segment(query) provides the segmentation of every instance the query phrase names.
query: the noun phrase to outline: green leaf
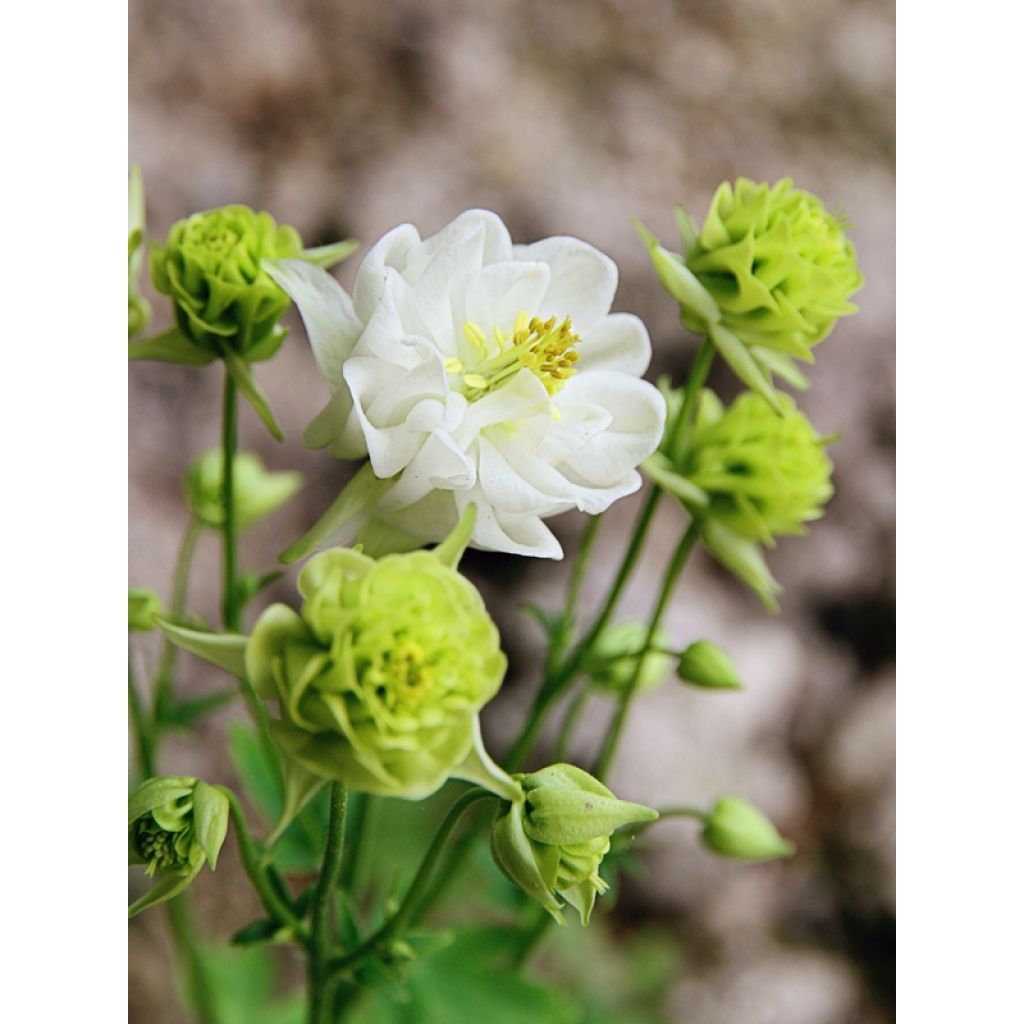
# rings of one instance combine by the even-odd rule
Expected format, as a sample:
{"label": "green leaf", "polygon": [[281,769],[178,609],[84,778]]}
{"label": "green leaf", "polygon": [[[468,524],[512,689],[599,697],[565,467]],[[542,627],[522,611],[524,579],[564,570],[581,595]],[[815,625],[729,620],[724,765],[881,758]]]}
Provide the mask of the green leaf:
{"label": "green leaf", "polygon": [[348,239],[336,243],[304,249],[298,257],[305,261],[327,269],[342,261],[354,251],[359,245],[358,240]]}
{"label": "green leaf", "polygon": [[233,688],[185,701],[165,704],[158,709],[160,724],[166,728],[187,730],[193,728],[199,720],[228,703],[238,696],[238,691]]}
{"label": "green leaf", "polygon": [[218,1024],[303,1024],[305,1017],[305,999],[296,994],[278,995],[278,974],[272,952],[264,946],[254,945],[239,947],[208,945],[200,950],[212,990]]}
{"label": "green leaf", "polygon": [[128,358],[132,361],[146,360],[188,366],[204,366],[215,361],[216,355],[196,345],[176,327],[149,338],[130,341],[128,345]]}
{"label": "green leaf", "polygon": [[275,440],[282,441],[283,435],[270,408],[267,396],[253,376],[251,368],[247,362],[231,348],[224,348],[225,364],[241,393],[252,406]]}
{"label": "green leaf", "polygon": [[288,932],[287,928],[283,929],[279,921],[268,919],[260,919],[242,927],[233,934],[230,941],[233,946],[247,946],[267,942],[273,942],[283,931]]}
{"label": "green leaf", "polygon": [[245,659],[245,652],[249,637],[241,635],[204,632],[178,625],[167,620],[158,618],[157,623],[165,635],[172,643],[221,668],[237,678],[246,678]]}

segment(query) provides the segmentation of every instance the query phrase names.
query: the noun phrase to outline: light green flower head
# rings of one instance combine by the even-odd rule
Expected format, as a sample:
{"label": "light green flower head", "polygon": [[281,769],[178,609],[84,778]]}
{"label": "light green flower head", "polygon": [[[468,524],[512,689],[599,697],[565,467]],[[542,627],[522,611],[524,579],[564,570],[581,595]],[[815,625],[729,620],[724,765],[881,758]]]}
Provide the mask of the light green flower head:
{"label": "light green flower head", "polygon": [[220,790],[192,777],[163,777],[147,780],[129,797],[128,814],[129,863],[146,864],[146,874],[158,877],[150,891],[129,907],[129,916],[173,897],[183,890],[198,873],[207,859],[213,870],[228,827],[229,800]]}
{"label": "light green flower head", "polygon": [[[246,649],[246,671],[260,696],[280,701],[281,719],[272,723],[273,738],[286,754],[315,775],[344,782],[350,789],[420,800],[437,790],[472,753],[478,711],[498,690],[507,666],[496,629],[477,590],[453,568],[447,541],[435,550],[385,556],[378,561],[350,549],[332,549],[308,561],[297,581],[304,602],[298,614],[281,604],[272,606],[258,620]],[[468,538],[464,527],[471,517],[456,530]]]}
{"label": "light green flower head", "polygon": [[583,770],[568,764],[555,764],[535,773],[516,776],[526,797],[508,804],[492,826],[491,845],[494,861],[509,879],[548,911],[560,923],[564,923],[559,896],[576,909],[584,925],[588,923],[596,897],[606,892],[609,885],[599,876],[599,868],[611,844],[611,834],[618,828],[632,823],[656,820],[658,814],[653,809],[617,799],[604,785]]}
{"label": "light green flower head", "polygon": [[[268,516],[292,497],[302,487],[302,476],[297,471],[271,472],[266,469],[263,460],[255,453],[241,452],[236,454],[233,463],[234,501],[237,527],[243,530],[259,520]],[[186,475],[184,489],[186,501],[192,514],[206,526],[219,530],[224,524],[223,495],[223,451],[218,447],[202,455],[191,464]]]}
{"label": "light green flower head", "polygon": [[257,213],[244,205],[232,205],[196,214],[173,225],[163,246],[154,246],[151,258],[151,273],[155,289],[173,299],[178,327],[196,345],[217,356],[228,347],[251,362],[269,358],[277,349],[283,334],[275,329],[290,300],[261,265],[261,261],[299,256],[303,249],[299,234],[291,227],[277,224],[268,212]]}
{"label": "light green flower head", "polygon": [[783,838],[772,823],[762,812],[745,800],[731,795],[719,799],[705,817],[705,824],[701,834],[702,843],[712,852],[724,857],[752,861],[758,861],[790,857],[796,851],[793,843]]}
{"label": "light green flower head", "polygon": [[[584,666],[584,670],[595,687],[614,695],[623,695],[632,684],[637,665],[637,654],[644,649],[649,628],[644,622],[630,620],[615,623],[601,632]],[[671,657],[656,652],[646,654],[635,684],[637,692],[653,690],[665,680],[671,664]],[[652,647],[663,648],[669,643],[668,633],[658,628],[653,639]]]}
{"label": "light green flower head", "polygon": [[[820,199],[785,179],[772,186],[740,177],[735,184],[723,183],[716,192],[702,228],[685,253],[685,263],[712,297],[721,313],[723,325],[748,346],[760,346],[803,359],[810,359],[810,349],[828,335],[838,318],[857,311],[849,299],[863,284],[853,245],[846,236],[844,220],[828,213]],[[706,323],[683,306],[683,319],[690,328],[702,334]]]}

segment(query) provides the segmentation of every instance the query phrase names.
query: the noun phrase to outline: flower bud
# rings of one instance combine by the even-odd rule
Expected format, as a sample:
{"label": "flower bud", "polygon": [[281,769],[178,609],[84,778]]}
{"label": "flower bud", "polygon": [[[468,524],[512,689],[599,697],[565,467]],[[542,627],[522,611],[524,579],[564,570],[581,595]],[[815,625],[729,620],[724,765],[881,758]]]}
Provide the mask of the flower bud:
{"label": "flower bud", "polygon": [[206,861],[215,869],[217,857],[226,835],[230,808],[227,796],[218,789],[192,777],[164,777],[147,780],[128,798],[129,863],[146,864],[146,874],[158,878],[149,892],[129,907],[129,918],[144,909],[172,898],[188,886]]}
{"label": "flower bud", "polygon": [[493,824],[491,838],[492,855],[504,875],[552,914],[559,923],[564,923],[559,896],[576,909],[584,925],[588,923],[596,896],[607,891],[608,886],[597,872],[610,846],[612,832],[626,824],[657,819],[658,815],[652,808],[619,800],[595,778],[570,764],[556,764],[535,773],[516,776],[524,791],[525,799],[509,803]]}
{"label": "flower bud", "polygon": [[[644,650],[648,633],[648,625],[638,621],[623,621],[608,627],[600,633],[583,668],[595,687],[614,695],[624,695],[632,683],[640,652]],[[670,658],[661,652],[649,652],[643,658],[643,663],[635,683],[636,690],[641,692],[654,689],[663,682],[670,666]],[[664,630],[658,628],[652,640],[652,647],[662,647],[669,642]]]}
{"label": "flower bud", "polygon": [[781,858],[791,856],[795,850],[794,845],[780,835],[767,817],[754,806],[737,797],[728,796],[719,799],[707,815],[701,837],[704,844],[709,850],[723,857],[755,861]]}
{"label": "flower bud", "polygon": [[706,640],[698,640],[688,646],[679,659],[676,670],[677,676],[682,680],[696,686],[712,689],[741,689],[742,685],[731,659],[722,649]]}
{"label": "flower bud", "polygon": [[[315,775],[344,782],[351,789],[418,800],[433,793],[469,759],[476,766],[469,777],[495,772],[489,762],[480,768],[481,753],[475,740],[478,710],[496,694],[506,668],[497,630],[475,588],[453,568],[458,555],[447,541],[432,552],[417,551],[374,560],[352,549],[332,549],[310,560],[300,574],[298,584],[304,600],[299,614],[278,603],[265,611],[256,624],[245,652],[247,673],[260,696],[280,701],[281,719],[272,723],[272,736],[286,754]],[[473,513],[457,529],[457,537],[468,536],[463,527]]]}
{"label": "flower bud", "polygon": [[216,356],[229,348],[251,362],[269,358],[276,351],[283,334],[274,331],[290,300],[262,266],[262,261],[300,256],[302,241],[294,228],[279,224],[266,212],[257,213],[244,205],[232,205],[196,214],[173,225],[163,246],[154,246],[151,261],[151,273],[155,289],[173,299],[178,328],[194,344]]}
{"label": "flower bud", "polygon": [[[271,514],[292,497],[302,487],[302,476],[297,472],[269,472],[258,455],[247,452],[238,452],[233,459],[233,495],[237,529],[243,530]],[[184,487],[186,501],[192,514],[206,526],[217,529],[224,525],[223,492],[223,451],[218,447],[201,456],[192,463],[186,475]]]}
{"label": "flower bud", "polygon": [[164,614],[162,602],[158,595],[154,591],[144,588],[129,588],[128,595],[128,632],[143,632],[150,631],[156,627],[155,617]]}

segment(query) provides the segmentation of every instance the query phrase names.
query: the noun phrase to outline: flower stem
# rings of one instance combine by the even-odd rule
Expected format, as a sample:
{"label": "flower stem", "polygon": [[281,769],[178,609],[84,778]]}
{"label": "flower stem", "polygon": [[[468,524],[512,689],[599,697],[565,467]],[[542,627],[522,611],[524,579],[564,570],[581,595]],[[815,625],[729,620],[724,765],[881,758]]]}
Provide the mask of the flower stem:
{"label": "flower stem", "polygon": [[234,481],[233,468],[237,445],[237,391],[234,379],[225,364],[222,419],[222,457],[223,555],[222,617],[225,629],[231,632],[240,632],[240,610],[237,603],[237,529],[234,499]]}
{"label": "flower stem", "polygon": [[167,916],[178,952],[185,965],[189,999],[191,1008],[200,1024],[215,1024],[219,1021],[214,994],[206,969],[196,945],[192,918],[186,897],[183,893],[167,903]]}
{"label": "flower stem", "polygon": [[339,880],[339,886],[344,890],[350,892],[357,881],[363,852],[366,846],[364,841],[370,824],[373,796],[367,793],[354,792],[349,795],[349,806],[347,818],[345,855]]}
{"label": "flower stem", "polygon": [[309,957],[309,1024],[329,1024],[332,1018],[330,981],[327,969],[332,946],[331,921],[332,897],[340,876],[343,858],[347,791],[341,783],[333,782],[330,787],[330,807],[325,854],[312,905],[312,940]]}
{"label": "flower stem", "polygon": [[[588,518],[573,565],[567,592],[563,621],[570,630],[572,627],[572,620],[575,613],[580,592],[595,541],[603,516],[599,514]],[[562,649],[556,649],[551,652],[552,658],[561,657]],[[562,637],[563,643],[571,634],[563,631]]]}
{"label": "flower stem", "polygon": [[[699,523],[694,519],[683,535],[666,570],[648,629],[644,647],[652,646],[673,592],[689,556],[699,536]],[[643,669],[645,655],[637,659],[630,682],[619,701],[615,714],[606,733],[594,772],[596,777],[603,780],[607,776],[618,745],[627,715],[637,688],[637,684]]]}
{"label": "flower stem", "polygon": [[474,787],[466,792],[453,804],[434,837],[402,902],[395,914],[359,947],[343,956],[335,959],[328,965],[330,979],[337,979],[351,972],[376,953],[378,949],[395,939],[412,920],[421,902],[430,902],[425,891],[429,883],[435,865],[449,837],[465,811],[474,803],[483,799],[494,798],[494,794],[481,787]]}
{"label": "flower stem", "polygon": [[554,757],[556,762],[563,762],[568,758],[571,748],[572,737],[584,710],[592,694],[591,690],[585,686],[581,686],[566,711],[556,743]]}
{"label": "flower stem", "polygon": [[135,744],[136,757],[139,769],[144,778],[152,777],[155,773],[155,761],[154,746],[155,742],[153,724],[145,712],[134,676],[132,650],[129,642],[128,653],[128,689],[129,709]]}

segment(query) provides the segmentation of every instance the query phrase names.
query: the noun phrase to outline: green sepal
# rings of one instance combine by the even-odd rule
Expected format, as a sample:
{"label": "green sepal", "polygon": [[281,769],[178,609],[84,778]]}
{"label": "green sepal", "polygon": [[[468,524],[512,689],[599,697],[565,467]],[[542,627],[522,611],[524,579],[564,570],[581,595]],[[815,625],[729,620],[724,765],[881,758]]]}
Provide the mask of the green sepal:
{"label": "green sepal", "polygon": [[244,358],[247,363],[261,362],[266,361],[273,357],[282,346],[288,335],[288,328],[278,324],[262,339],[244,351]]}
{"label": "green sepal", "polygon": [[559,903],[552,892],[556,879],[558,860],[558,850],[550,847],[553,858],[545,877],[535,855],[535,848],[527,836],[523,824],[524,808],[522,802],[510,805],[496,818],[491,830],[491,850],[494,861],[505,876],[514,884],[551,914],[558,924],[562,925],[566,923]]}
{"label": "green sepal", "polygon": [[697,246],[698,234],[694,220],[685,207],[681,204],[677,204],[674,208],[674,216],[680,235],[683,250],[682,254],[685,258]]}
{"label": "green sepal", "polygon": [[328,781],[323,777],[315,775],[287,757],[283,762],[284,772],[284,801],[280,817],[273,830],[266,840],[266,847],[272,847],[311,800]]}
{"label": "green sepal", "polygon": [[186,796],[191,792],[197,781],[195,777],[159,777],[146,780],[128,796],[128,825],[131,825],[140,818],[166,803],[171,803]]}
{"label": "green sepal", "polygon": [[677,665],[676,674],[683,681],[699,687],[711,689],[742,689],[742,684],[730,658],[721,648],[706,640],[698,640],[691,644],[682,652]]}
{"label": "green sepal", "polygon": [[737,376],[755,392],[767,401],[776,413],[781,415],[783,410],[776,392],[769,378],[749,350],[735,335],[720,324],[711,327],[710,337],[719,353]]}
{"label": "green sepal", "polygon": [[191,729],[197,721],[228,703],[238,696],[237,689],[227,689],[185,701],[165,704],[158,710],[160,724],[166,728]]}
{"label": "green sepal", "polygon": [[713,297],[686,265],[680,256],[665,249],[651,233],[639,222],[634,221],[634,226],[647,246],[649,254],[661,284],[682,307],[708,330],[721,319],[721,312]]}
{"label": "green sepal", "polygon": [[[306,262],[311,263],[325,269],[329,269],[349,256],[360,245],[357,239],[348,239],[339,242],[305,249],[299,254],[298,258]],[[264,264],[274,261],[263,260]]]}
{"label": "green sepal", "polygon": [[128,909],[128,919],[132,918],[142,911],[167,901],[175,897],[187,887],[201,870],[202,864],[201,860],[183,874],[173,873],[167,873],[158,879],[145,895],[130,905]]}
{"label": "green sepal", "polygon": [[757,593],[766,609],[773,613],[778,611],[778,604],[775,598],[782,590],[781,585],[774,579],[765,562],[760,548],[755,541],[745,539],[729,529],[711,520],[702,523],[701,534],[706,549],[724,566]]}
{"label": "green sepal", "polygon": [[751,351],[754,358],[767,373],[778,377],[797,390],[807,390],[810,386],[809,380],[795,365],[791,357],[780,352],[763,347],[753,347]]}
{"label": "green sepal", "polygon": [[158,625],[168,639],[176,645],[228,672],[238,678],[246,678],[245,661],[245,653],[249,638],[239,634],[229,634],[205,632],[181,626],[164,619],[158,619]]}
{"label": "green sepal", "polygon": [[211,870],[215,870],[218,855],[227,833],[230,810],[230,804],[228,798],[222,790],[198,779],[193,790],[193,826],[198,844],[209,862]]}
{"label": "green sepal", "polygon": [[433,555],[444,565],[452,569],[457,569],[460,561],[471,539],[476,520],[476,505],[469,505],[463,514],[458,523],[449,535],[433,549]]}
{"label": "green sepal", "polygon": [[698,510],[705,509],[709,503],[708,495],[699,487],[676,471],[671,460],[661,452],[656,452],[642,463],[642,468],[653,481],[664,490],[678,497],[687,506]]}
{"label": "green sepal", "polygon": [[216,357],[213,353],[199,347],[181,332],[179,328],[175,327],[145,339],[133,340],[128,343],[128,357],[130,361],[152,361],[187,366],[205,366],[215,361]]}
{"label": "green sepal", "polygon": [[270,408],[267,397],[253,375],[251,368],[246,360],[232,349],[225,347],[223,354],[225,365],[242,394],[252,406],[274,439],[278,441],[283,441],[283,435]]}
{"label": "green sepal", "polygon": [[719,799],[705,817],[705,824],[701,834],[702,841],[707,848],[718,855],[735,859],[758,861],[790,857],[795,851],[795,845],[782,837],[768,818],[758,809],[746,801],[734,796],[727,796]]}

